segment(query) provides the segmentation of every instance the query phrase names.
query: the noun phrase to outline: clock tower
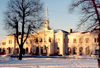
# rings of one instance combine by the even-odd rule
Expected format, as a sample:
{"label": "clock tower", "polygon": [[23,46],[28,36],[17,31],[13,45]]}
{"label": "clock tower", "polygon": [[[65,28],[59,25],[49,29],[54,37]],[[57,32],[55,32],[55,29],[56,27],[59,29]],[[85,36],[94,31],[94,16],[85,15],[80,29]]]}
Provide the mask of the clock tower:
{"label": "clock tower", "polygon": [[46,21],[44,21],[44,30],[50,30],[48,17],[48,9],[46,4]]}
{"label": "clock tower", "polygon": [[45,21],[44,22],[44,30],[50,30],[49,23],[49,21],[47,20]]}

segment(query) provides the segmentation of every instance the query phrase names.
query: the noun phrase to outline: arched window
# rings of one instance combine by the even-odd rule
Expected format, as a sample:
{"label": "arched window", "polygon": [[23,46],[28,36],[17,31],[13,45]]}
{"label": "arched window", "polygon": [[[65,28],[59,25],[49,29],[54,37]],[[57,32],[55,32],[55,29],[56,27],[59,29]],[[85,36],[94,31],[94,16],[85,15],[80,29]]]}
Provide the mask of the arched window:
{"label": "arched window", "polygon": [[69,55],[72,54],[72,51],[70,47],[68,47],[68,53]]}
{"label": "arched window", "polygon": [[38,38],[36,38],[36,42],[38,42]]}
{"label": "arched window", "polygon": [[73,49],[73,53],[76,54],[77,54],[77,48],[75,46]]}
{"label": "arched window", "polygon": [[10,47],[7,48],[8,50],[9,55],[11,52],[11,48]]}
{"label": "arched window", "polygon": [[28,46],[26,49],[26,53],[28,53]]}
{"label": "arched window", "polygon": [[89,46],[87,47],[86,48],[86,55],[89,55],[90,54],[90,50]]}
{"label": "arched window", "polygon": [[44,46],[44,49],[46,49],[46,46]]}

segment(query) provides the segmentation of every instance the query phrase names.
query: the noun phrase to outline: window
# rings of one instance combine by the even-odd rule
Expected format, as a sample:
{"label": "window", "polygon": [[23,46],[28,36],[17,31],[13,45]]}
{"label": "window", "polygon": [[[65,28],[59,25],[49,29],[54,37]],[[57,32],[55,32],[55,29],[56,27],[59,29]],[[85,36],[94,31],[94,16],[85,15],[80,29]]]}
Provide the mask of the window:
{"label": "window", "polygon": [[9,40],[9,44],[12,44],[12,40]]}
{"label": "window", "polygon": [[94,40],[95,44],[97,40],[95,37]]}
{"label": "window", "polygon": [[89,43],[89,38],[86,38],[86,43]]}
{"label": "window", "polygon": [[76,39],[73,39],[73,43],[76,43]]}
{"label": "window", "polygon": [[6,45],[6,42],[2,42],[2,45]]}
{"label": "window", "polygon": [[42,42],[42,39],[40,39],[40,42]]}
{"label": "window", "polygon": [[98,42],[98,38],[94,38],[94,43],[97,43]]}
{"label": "window", "polygon": [[79,38],[79,43],[82,43],[82,38]]}
{"label": "window", "polygon": [[49,37],[49,42],[51,42],[51,37]]}
{"label": "window", "polygon": [[38,38],[36,38],[36,42],[38,42]]}
{"label": "window", "polygon": [[28,44],[27,40],[26,43],[27,44]]}
{"label": "window", "polygon": [[44,49],[46,49],[46,46],[44,46]]}

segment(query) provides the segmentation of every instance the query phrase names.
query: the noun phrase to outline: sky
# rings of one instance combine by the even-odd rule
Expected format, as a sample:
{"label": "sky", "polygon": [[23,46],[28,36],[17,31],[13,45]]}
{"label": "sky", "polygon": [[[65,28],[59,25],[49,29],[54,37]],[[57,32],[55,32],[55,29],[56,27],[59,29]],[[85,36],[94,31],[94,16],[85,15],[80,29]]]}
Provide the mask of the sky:
{"label": "sky", "polygon": [[[44,2],[44,9],[46,12],[46,3],[48,7],[48,12],[49,24],[52,29],[61,29],[67,31],[69,30],[67,29],[75,29],[77,24],[79,20],[79,16],[77,14],[73,13],[72,14],[68,11],[71,3],[71,0],[40,0]],[[4,24],[3,26],[4,20],[4,14],[2,14],[6,11],[7,7],[7,4],[9,0],[3,0],[2,2],[1,0],[0,9],[0,40],[6,39],[6,35],[11,34],[6,30],[4,28]],[[44,11],[44,16],[46,16],[46,14]]]}

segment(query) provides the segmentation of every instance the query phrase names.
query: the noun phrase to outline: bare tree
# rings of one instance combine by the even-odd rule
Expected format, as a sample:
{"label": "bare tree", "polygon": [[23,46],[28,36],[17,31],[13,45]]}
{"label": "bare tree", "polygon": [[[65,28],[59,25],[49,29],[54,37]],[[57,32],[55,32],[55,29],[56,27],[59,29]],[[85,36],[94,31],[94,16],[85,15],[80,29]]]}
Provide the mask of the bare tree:
{"label": "bare tree", "polygon": [[[5,20],[5,25],[6,29],[11,31],[16,34],[15,36],[20,49],[19,60],[23,60],[22,59],[23,46],[28,37],[29,33],[32,33],[30,32],[35,31],[41,27],[43,23],[43,18],[44,20],[43,15],[43,3],[39,0],[10,0],[8,3],[7,8],[8,6],[8,9],[5,13],[5,17],[4,22]],[[19,43],[19,39],[18,41],[19,36],[19,32],[21,32],[20,37],[21,35],[21,40],[20,42],[22,43]]]}
{"label": "bare tree", "polygon": [[81,19],[79,25],[78,23],[78,28],[79,28],[84,25],[89,25],[87,26],[88,28],[87,27],[88,31],[90,29],[91,30],[97,28],[99,28],[99,34],[98,38],[99,36],[98,42],[99,40],[99,53],[98,64],[98,68],[100,68],[100,10],[99,12],[100,8],[100,0],[73,0],[71,5],[70,10],[71,11],[73,12],[74,9],[78,7],[79,9],[78,10],[82,12],[83,17]]}

